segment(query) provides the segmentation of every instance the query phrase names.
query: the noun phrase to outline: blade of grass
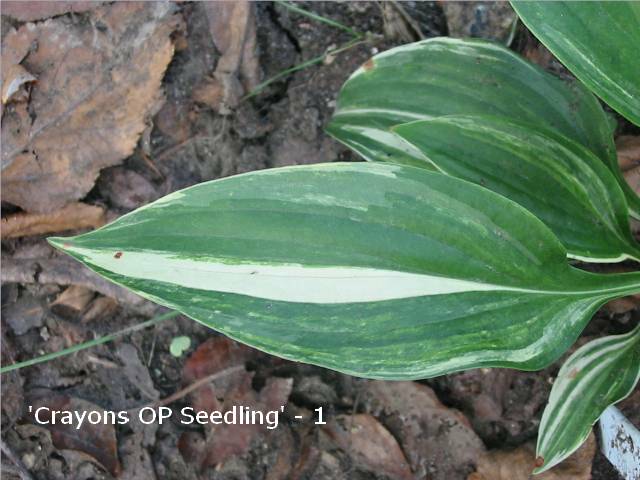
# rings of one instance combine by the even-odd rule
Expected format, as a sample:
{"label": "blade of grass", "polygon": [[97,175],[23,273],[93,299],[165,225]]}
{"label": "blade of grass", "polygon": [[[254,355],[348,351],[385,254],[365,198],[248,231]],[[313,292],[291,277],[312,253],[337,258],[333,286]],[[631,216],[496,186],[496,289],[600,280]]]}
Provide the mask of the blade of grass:
{"label": "blade of grass", "polygon": [[357,38],[361,38],[364,36],[362,34],[343,24],[334,20],[330,19],[306,10],[299,7],[290,2],[282,0],[276,0],[276,4],[277,3],[290,10],[318,21],[342,30],[349,33]]}
{"label": "blade of grass", "polygon": [[322,62],[326,58],[331,55],[335,55],[352,48],[367,41],[363,39],[354,39],[340,47],[328,50],[323,54],[306,61],[302,63],[281,71],[275,75],[257,85],[254,89],[242,98],[241,101],[244,101],[256,95],[267,86],[284,77],[290,74],[308,67]]}
{"label": "blade of grass", "polygon": [[152,326],[180,315],[180,312],[172,311],[157,316],[146,321],[126,328],[114,333],[103,336],[65,349],[47,354],[0,368],[0,374],[2,374],[15,370],[45,362],[86,349],[91,347],[109,342],[125,334],[131,333]]}

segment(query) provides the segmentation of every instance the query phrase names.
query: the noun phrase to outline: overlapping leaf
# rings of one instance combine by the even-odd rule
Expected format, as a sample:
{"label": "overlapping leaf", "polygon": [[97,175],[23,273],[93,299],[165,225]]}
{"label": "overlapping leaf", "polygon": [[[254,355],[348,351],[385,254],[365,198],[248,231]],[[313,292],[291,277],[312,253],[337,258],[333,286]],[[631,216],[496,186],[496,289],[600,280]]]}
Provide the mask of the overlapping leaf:
{"label": "overlapping leaf", "polygon": [[505,196],[525,207],[549,226],[567,249],[570,256],[590,261],[618,261],[628,257],[640,259],[640,250],[631,235],[624,196],[610,171],[586,148],[552,131],[533,128],[528,124],[485,115],[469,116],[444,116],[428,120],[412,122],[395,127],[391,130],[421,150],[441,172],[479,184]]}
{"label": "overlapping leaf", "polygon": [[594,311],[606,300],[640,290],[640,273],[610,276],[590,274],[568,266],[564,248],[548,228],[531,213],[502,196],[468,182],[418,168],[386,164],[358,163],[320,165],[266,170],[202,184],[175,193],[138,210],[97,231],[69,239],[55,239],[51,242],[109,279],[187,315],[242,342],[282,357],[320,365],[359,376],[391,379],[422,378],[479,366],[494,366],[539,369],[557,358],[574,340]]}
{"label": "overlapping leaf", "polygon": [[537,454],[544,460],[544,464],[535,472],[540,473],[554,466],[572,453],[582,444],[589,434],[593,425],[607,407],[623,399],[631,393],[640,378],[640,325],[628,334],[604,337],[587,343],[572,354],[562,367],[552,389],[548,405],[543,413],[537,447]]}
{"label": "overlapping leaf", "polygon": [[587,2],[555,1],[544,2],[512,1],[512,5],[524,23],[575,76],[613,108],[632,122],[640,127],[640,1],[591,1]]}
{"label": "overlapping leaf", "polygon": [[385,51],[375,56],[353,73],[340,92],[336,112],[327,132],[371,161],[388,161],[431,168],[423,154],[388,131],[394,125],[446,115],[491,115],[528,123],[533,126],[552,130],[586,147],[608,166],[623,190],[631,213],[640,218],[640,200],[623,179],[618,166],[609,120],[594,96],[577,82],[568,83],[529,63],[503,46],[482,40],[462,40],[447,38],[434,38]]}

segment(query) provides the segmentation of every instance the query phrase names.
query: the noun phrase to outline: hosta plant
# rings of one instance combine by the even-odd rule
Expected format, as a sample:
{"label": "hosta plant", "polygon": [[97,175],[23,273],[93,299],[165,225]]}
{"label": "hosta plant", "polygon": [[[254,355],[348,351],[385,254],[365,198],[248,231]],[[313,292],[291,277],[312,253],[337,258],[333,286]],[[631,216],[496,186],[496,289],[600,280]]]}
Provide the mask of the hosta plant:
{"label": "hosta plant", "polygon": [[[371,162],[339,163],[265,170],[200,184],[169,195],[98,230],[71,238],[52,238],[52,243],[106,278],[246,344],[284,358],[311,363],[362,377],[391,380],[420,379],[478,367],[507,367],[533,371],[548,366],[570,348],[596,310],[609,300],[640,292],[640,272],[596,275],[572,266],[570,258],[601,263],[640,258],[640,250],[630,232],[628,214],[638,215],[640,202],[618,172],[611,121],[593,95],[578,83],[568,84],[535,67],[499,45],[473,40],[433,39],[382,52],[354,73],[343,87],[329,132]],[[607,337],[585,344],[572,355],[561,370],[542,420],[538,449],[543,472],[578,448],[605,407],[627,396],[640,376],[640,332],[637,328],[626,335]]]}

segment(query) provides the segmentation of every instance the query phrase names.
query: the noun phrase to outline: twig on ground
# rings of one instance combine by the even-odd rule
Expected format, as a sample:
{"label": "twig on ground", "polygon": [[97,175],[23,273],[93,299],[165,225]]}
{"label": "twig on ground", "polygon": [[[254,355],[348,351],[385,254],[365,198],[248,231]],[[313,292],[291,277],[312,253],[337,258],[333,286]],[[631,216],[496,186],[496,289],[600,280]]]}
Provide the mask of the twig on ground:
{"label": "twig on ground", "polygon": [[140,330],[178,316],[181,312],[171,311],[146,321],[126,328],[111,334],[107,335],[55,352],[47,354],[0,368],[0,373],[4,374],[10,371],[34,365],[51,360],[80,351],[91,347],[109,342],[125,334]]}
{"label": "twig on ground", "polygon": [[241,102],[243,102],[259,93],[269,85],[282,78],[290,74],[316,64],[323,62],[327,57],[339,54],[356,46],[367,42],[367,39],[361,39],[359,37],[342,46],[334,49],[330,49],[318,56],[287,69],[283,70],[275,75],[259,84],[250,92],[241,99]]}
{"label": "twig on ground", "polygon": [[155,408],[168,405],[184,397],[190,393],[207,384],[234,373],[244,370],[244,365],[237,365],[239,366],[230,367],[202,378],[194,382],[182,389],[163,399],[130,409],[129,412],[136,411],[146,407],[150,407]]}
{"label": "twig on ground", "polygon": [[358,39],[363,37],[362,34],[347,26],[339,22],[323,16],[316,14],[312,12],[299,7],[292,3],[288,1],[276,0],[276,4],[277,3],[288,9],[304,16],[306,16],[320,22],[340,29],[349,33]]}

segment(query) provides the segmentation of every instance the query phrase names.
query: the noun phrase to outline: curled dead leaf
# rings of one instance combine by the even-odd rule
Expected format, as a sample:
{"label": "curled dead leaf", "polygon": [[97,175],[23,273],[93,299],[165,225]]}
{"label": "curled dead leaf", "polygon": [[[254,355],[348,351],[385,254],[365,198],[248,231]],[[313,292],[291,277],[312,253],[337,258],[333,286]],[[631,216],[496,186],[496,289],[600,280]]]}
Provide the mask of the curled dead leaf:
{"label": "curled dead leaf", "polygon": [[32,90],[29,105],[30,115],[20,115],[7,108],[3,117],[2,186],[3,199],[32,212],[50,212],[84,196],[92,187],[100,169],[116,164],[132,153],[148,116],[152,113],[161,97],[161,80],[173,53],[171,34],[180,24],[173,4],[161,2],[121,2],[95,8],[88,17],[58,17],[48,21],[26,25],[7,34],[3,42],[3,70],[19,63],[39,80]]}
{"label": "curled dead leaf", "polygon": [[104,209],[98,206],[81,203],[72,203],[54,212],[41,214],[33,213],[20,213],[8,216],[2,219],[1,238],[12,238],[19,237],[87,228],[98,228],[106,222]]}
{"label": "curled dead leaf", "polygon": [[220,114],[227,115],[238,105],[242,96],[257,86],[260,80],[260,70],[259,61],[256,51],[255,5],[245,0],[231,2],[205,2],[204,6],[209,23],[209,29],[215,44],[222,56],[218,61],[213,77],[206,80],[194,91],[194,100],[208,105]]}
{"label": "curled dead leaf", "polygon": [[68,318],[75,318],[84,312],[86,308],[92,300],[95,294],[93,291],[85,287],[76,285],[72,285],[65,289],[55,300],[51,305],[51,310],[58,315]]}
{"label": "curled dead leaf", "polygon": [[20,100],[26,100],[25,95],[21,94],[24,92],[23,87],[27,84],[33,83],[37,80],[36,77],[29,72],[20,64],[15,64],[8,68],[8,72],[3,72],[2,97],[2,104],[5,105],[11,101]]}

